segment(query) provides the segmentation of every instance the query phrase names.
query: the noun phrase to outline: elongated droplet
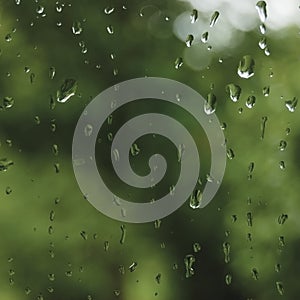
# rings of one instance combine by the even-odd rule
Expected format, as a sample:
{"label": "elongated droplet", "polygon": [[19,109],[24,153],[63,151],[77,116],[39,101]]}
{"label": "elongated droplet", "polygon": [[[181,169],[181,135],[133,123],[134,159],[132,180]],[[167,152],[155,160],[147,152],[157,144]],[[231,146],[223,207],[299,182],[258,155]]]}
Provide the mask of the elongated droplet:
{"label": "elongated droplet", "polygon": [[229,83],[231,84],[226,85],[225,91],[229,94],[230,98],[233,102],[237,102],[239,100],[241,93],[241,88],[240,86],[233,83]]}
{"label": "elongated droplet", "polygon": [[262,23],[264,23],[267,17],[267,5],[265,1],[258,1],[256,4],[256,8],[258,12],[259,16],[260,19]]}
{"label": "elongated droplet", "polygon": [[213,27],[217,21],[219,17],[220,13],[217,11],[215,11],[211,17],[210,23],[210,27]]}
{"label": "elongated droplet", "polygon": [[137,262],[133,262],[129,267],[130,272],[134,272],[136,270],[138,263]]}
{"label": "elongated droplet", "polygon": [[281,282],[276,282],[276,287],[279,294],[282,295],[284,294],[284,290],[283,283]]}
{"label": "elongated droplet", "polygon": [[266,123],[268,119],[267,116],[263,116],[261,120],[261,139],[264,139],[266,126]]}
{"label": "elongated droplet", "polygon": [[203,194],[202,193],[200,189],[196,189],[192,195],[190,197],[190,206],[193,210],[194,209],[200,208]]}
{"label": "elongated droplet", "polygon": [[230,274],[226,274],[225,279],[226,284],[229,285],[231,284],[232,280],[232,275]]}
{"label": "elongated droplet", "polygon": [[191,21],[192,24],[196,22],[198,18],[198,11],[195,9],[193,9],[190,17]]}
{"label": "elongated droplet", "polygon": [[247,215],[247,223],[249,227],[252,227],[253,223],[252,213],[250,212],[248,212]]}
{"label": "elongated droplet", "polygon": [[209,33],[208,32],[204,32],[201,37],[201,41],[204,43],[206,43],[208,41],[208,37]]}
{"label": "elongated droplet", "polygon": [[246,55],[240,60],[237,73],[242,78],[247,79],[253,76],[254,74],[254,70],[255,62],[253,58],[250,55]]}
{"label": "elongated droplet", "polygon": [[232,160],[235,156],[234,152],[231,148],[227,150],[227,155],[228,159]]}
{"label": "elongated droplet", "polygon": [[121,235],[120,244],[124,244],[126,237],[126,229],[125,225],[121,225],[120,229],[121,227]]}
{"label": "elongated droplet", "polygon": [[215,95],[211,92],[210,92],[207,97],[207,99],[204,105],[204,112],[208,115],[209,115],[215,112],[216,110],[217,100]]}
{"label": "elongated droplet", "polygon": [[270,86],[265,86],[263,89],[263,95],[266,97],[268,97],[270,93]]}
{"label": "elongated droplet", "polygon": [[57,90],[56,96],[56,100],[61,103],[65,103],[67,101],[73,96],[76,94],[77,88],[77,81],[73,79],[66,79],[62,85],[61,86],[59,90]]}
{"label": "elongated droplet", "polygon": [[190,34],[187,36],[187,38],[185,42],[187,47],[191,47],[192,43],[194,39],[194,36]]}
{"label": "elongated droplet", "polygon": [[56,71],[55,67],[50,67],[49,70],[49,77],[51,80],[55,77]]}
{"label": "elongated droplet", "polygon": [[186,255],[184,259],[185,271],[185,277],[188,278],[192,277],[194,274],[193,264],[195,263],[195,259],[194,255],[190,254],[188,255]]}
{"label": "elongated droplet", "polygon": [[278,223],[281,225],[283,225],[288,218],[288,215],[286,214],[281,214],[278,218]]}
{"label": "elongated droplet", "polygon": [[225,263],[229,263],[230,261],[230,244],[228,242],[224,242],[223,245],[223,250],[225,258],[224,257]]}

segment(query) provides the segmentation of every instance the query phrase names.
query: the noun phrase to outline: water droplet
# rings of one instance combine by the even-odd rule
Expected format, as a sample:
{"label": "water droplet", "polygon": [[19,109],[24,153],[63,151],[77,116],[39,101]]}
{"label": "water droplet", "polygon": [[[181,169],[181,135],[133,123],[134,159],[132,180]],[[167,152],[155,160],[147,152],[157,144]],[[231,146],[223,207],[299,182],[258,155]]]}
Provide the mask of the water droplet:
{"label": "water droplet", "polygon": [[192,24],[196,22],[198,19],[198,11],[195,9],[193,9],[190,17],[191,21]]}
{"label": "water droplet", "polygon": [[114,33],[114,29],[112,25],[110,25],[106,27],[106,29],[109,34],[113,34]]}
{"label": "water droplet", "polygon": [[192,43],[194,39],[194,36],[190,34],[187,36],[187,38],[185,42],[187,47],[191,47]]}
{"label": "water droplet", "polygon": [[120,274],[123,275],[125,274],[125,267],[122,265],[120,265],[118,269]]}
{"label": "water droplet", "polygon": [[235,223],[237,220],[237,215],[232,215],[231,217],[232,223]]}
{"label": "water droplet", "polygon": [[109,243],[110,242],[106,241],[104,243],[104,251],[106,251],[106,253],[109,249]]}
{"label": "water droplet", "polygon": [[283,170],[284,170],[286,166],[285,167],[285,162],[284,161],[280,161],[279,164],[280,169]]}
{"label": "water droplet", "polygon": [[12,40],[12,36],[10,33],[5,36],[5,41],[7,42],[11,42]]}
{"label": "water droplet", "polygon": [[266,37],[262,37],[259,42],[258,44],[261,49],[264,50],[267,46],[267,41]]}
{"label": "water droplet", "polygon": [[276,287],[279,294],[282,295],[284,294],[284,290],[283,283],[278,281],[276,283]]}
{"label": "water droplet", "polygon": [[80,21],[74,21],[72,25],[72,31],[74,35],[80,35],[82,33],[83,29]]}
{"label": "water droplet", "polygon": [[210,27],[213,27],[217,21],[219,17],[220,13],[217,11],[215,11],[212,15],[210,21]]}
{"label": "water droplet", "polygon": [[230,285],[232,281],[232,275],[230,274],[226,274],[225,279],[225,283],[228,285]]}
{"label": "water droplet", "polygon": [[180,144],[177,150],[177,158],[178,162],[182,162],[181,161],[185,151],[185,146],[184,144]]}
{"label": "water droplet", "polygon": [[67,101],[73,96],[74,96],[77,90],[77,81],[73,79],[66,79],[62,85],[61,86],[59,90],[57,90],[56,99],[57,101],[61,103],[65,103]]}
{"label": "water droplet", "polygon": [[125,225],[121,225],[120,229],[121,227],[121,235],[120,244],[124,244],[126,237],[126,229]]}
{"label": "water droplet", "polygon": [[55,274],[51,273],[49,275],[48,273],[48,278],[50,281],[54,281],[55,279]]}
{"label": "water droplet", "polygon": [[256,8],[258,12],[259,16],[260,19],[262,23],[264,23],[267,17],[267,5],[265,1],[258,1],[256,4]]}
{"label": "water droplet", "polygon": [[278,147],[280,151],[284,151],[285,150],[287,146],[287,142],[285,140],[281,140],[279,143],[279,146]]}
{"label": "water droplet", "polygon": [[136,143],[135,143],[131,146],[130,151],[130,152],[132,156],[136,156],[140,153],[140,149]]}
{"label": "water droplet", "polygon": [[286,214],[281,214],[278,218],[278,223],[281,225],[283,225],[288,218],[288,215]]}
{"label": "water droplet", "polygon": [[15,0],[15,4],[18,5],[20,5],[21,1],[22,0]]}
{"label": "water droplet", "polygon": [[204,108],[204,112],[208,115],[209,115],[215,112],[216,110],[217,100],[215,95],[211,92],[210,92],[207,97],[207,100],[205,101]]}
{"label": "water droplet", "polygon": [[49,70],[49,77],[51,80],[54,79],[56,72],[56,71],[55,67],[50,67]]}
{"label": "water droplet", "polygon": [[298,101],[299,100],[295,97],[291,100],[289,100],[285,101],[285,105],[290,112],[294,112],[296,108]]}
{"label": "water droplet", "polygon": [[254,280],[258,280],[259,278],[259,273],[257,269],[255,268],[254,267],[251,271],[252,277]]}
{"label": "water droplet", "polygon": [[133,262],[129,267],[130,272],[134,272],[136,269],[138,264],[136,263],[138,262]]}
{"label": "water droplet", "polygon": [[280,236],[278,240],[279,240],[279,246],[284,247],[285,245],[285,241],[284,236]]}
{"label": "water droplet", "polygon": [[93,128],[92,125],[88,124],[87,124],[84,129],[84,133],[86,137],[90,137],[91,136],[93,132]]}
{"label": "water droplet", "polygon": [[14,164],[13,161],[6,159],[8,158],[3,158],[1,159],[0,160],[0,171],[4,171],[4,172],[8,170],[8,168]]}
{"label": "water droplet", "polygon": [[11,97],[6,96],[6,97],[3,98],[3,105],[5,109],[11,108],[14,104],[14,99]]}
{"label": "water droplet", "polygon": [[249,212],[247,214],[247,225],[250,227],[252,227],[253,223],[253,219],[252,214],[253,213]]}
{"label": "water droplet", "polygon": [[161,281],[161,275],[162,274],[158,273],[155,278],[156,281],[159,285]]}
{"label": "water droplet", "polygon": [[232,160],[235,156],[234,152],[231,148],[227,150],[227,155],[228,159]]}
{"label": "water droplet", "polygon": [[36,13],[39,14],[43,14],[44,11],[44,7],[40,5],[36,8]]}
{"label": "water droplet", "polygon": [[114,290],[114,294],[116,297],[120,296],[121,293],[120,290]]}
{"label": "water droplet", "polygon": [[264,139],[266,126],[266,123],[268,119],[267,116],[263,116],[261,120],[261,139]]}
{"label": "water droplet", "polygon": [[261,24],[259,27],[261,34],[263,34],[263,36],[266,32],[266,28],[265,24]]}
{"label": "water droplet", "polygon": [[81,231],[80,234],[83,239],[86,240],[88,239],[88,235],[85,231]]}
{"label": "water droplet", "polygon": [[104,11],[105,14],[108,15],[112,14],[114,11],[115,10],[114,7],[109,6],[105,8]]}
{"label": "water droplet", "polygon": [[[31,289],[28,287],[26,287],[25,290],[25,294],[28,295],[31,293]],[[15,0],[17,1],[19,0]],[[19,1],[19,3],[20,3],[20,2]]]}
{"label": "water droplet", "polygon": [[73,273],[71,270],[69,270],[65,272],[65,275],[68,277],[72,277]]}
{"label": "water droplet", "polygon": [[54,221],[55,215],[55,211],[53,210],[50,211],[50,216],[49,217],[50,221]]}
{"label": "water droplet", "polygon": [[247,79],[253,76],[254,74],[254,70],[255,62],[253,58],[250,55],[246,55],[240,60],[237,73],[242,78]]}
{"label": "water droplet", "polygon": [[193,264],[195,263],[195,259],[194,255],[190,254],[188,255],[186,255],[184,259],[185,271],[185,277],[188,278],[192,277],[194,274]]}
{"label": "water droplet", "polygon": [[225,89],[228,94],[229,94],[230,98],[233,102],[237,102],[239,100],[241,93],[241,87],[238,85],[231,83],[225,86],[227,87]]}
{"label": "water droplet", "polygon": [[248,97],[246,101],[246,106],[251,109],[252,108],[253,108],[256,102],[256,97],[252,95]]}
{"label": "water droplet", "polygon": [[270,93],[270,86],[265,86],[263,89],[263,95],[266,97],[268,97]]}
{"label": "water droplet", "polygon": [[230,261],[230,244],[228,242],[224,242],[223,245],[223,250],[225,258],[224,257],[225,263],[229,263]]}
{"label": "water droplet", "polygon": [[193,244],[193,249],[194,253],[197,253],[201,251],[201,245],[197,242]]}
{"label": "water droplet", "polygon": [[204,32],[201,36],[201,40],[204,44],[205,43],[208,41],[208,37],[209,33],[208,32]]}
{"label": "water droplet", "polygon": [[279,273],[281,269],[281,265],[280,264],[276,264],[275,266],[275,270],[278,274]]}
{"label": "water droplet", "polygon": [[195,209],[200,208],[203,194],[202,193],[200,189],[196,189],[192,195],[190,197],[190,202],[189,204],[192,209]]}
{"label": "water droplet", "polygon": [[59,151],[58,150],[58,145],[57,144],[53,144],[52,147],[52,151],[55,156],[57,156]]}
{"label": "water droplet", "polygon": [[178,57],[175,61],[175,69],[180,69],[178,68],[182,67],[183,63],[183,61],[182,57]]}

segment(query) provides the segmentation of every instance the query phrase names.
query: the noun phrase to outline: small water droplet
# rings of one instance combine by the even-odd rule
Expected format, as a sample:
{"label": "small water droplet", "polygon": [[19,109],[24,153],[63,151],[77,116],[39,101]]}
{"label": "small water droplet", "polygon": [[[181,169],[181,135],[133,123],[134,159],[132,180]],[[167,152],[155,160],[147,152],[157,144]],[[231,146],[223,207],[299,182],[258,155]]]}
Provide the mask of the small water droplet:
{"label": "small water droplet", "polygon": [[285,167],[285,162],[284,161],[280,161],[279,164],[280,169],[283,170],[284,170],[286,166]]}
{"label": "small water droplet", "polygon": [[130,272],[134,272],[136,269],[138,264],[136,263],[138,262],[133,262],[129,267]]}
{"label": "small water droplet", "polygon": [[104,251],[106,251],[106,253],[109,249],[109,243],[110,242],[106,241],[104,243]]}
{"label": "small water droplet", "polygon": [[295,96],[292,100],[289,100],[285,101],[285,105],[290,112],[294,112],[296,110],[297,102],[298,104],[298,100]]}
{"label": "small water droplet", "polygon": [[188,278],[192,277],[194,274],[193,264],[194,264],[196,260],[195,259],[194,255],[190,254],[188,255],[186,255],[184,259],[185,271],[185,277]]}
{"label": "small water droplet", "polygon": [[192,209],[195,209],[200,208],[203,194],[202,193],[200,189],[196,189],[192,195],[190,197],[190,202],[189,204]]}
{"label": "small water droplet", "polygon": [[190,34],[189,34],[186,39],[185,43],[187,47],[191,47],[192,44],[194,40],[194,36]]}
{"label": "small water droplet", "polygon": [[232,160],[235,156],[234,152],[231,148],[227,150],[227,155],[228,159]]}
{"label": "small water droplet", "polygon": [[86,240],[88,239],[88,235],[85,231],[81,231],[80,234],[83,239]]}
{"label": "small water droplet", "polygon": [[83,30],[82,25],[80,21],[74,21],[72,25],[72,31],[74,35],[79,35],[81,34]]}
{"label": "small water droplet", "polygon": [[288,215],[286,214],[281,214],[278,218],[278,223],[281,225],[283,225],[288,218]]}
{"label": "small water droplet", "polygon": [[113,34],[114,33],[114,29],[112,25],[110,25],[106,27],[106,29],[109,34]]}
{"label": "small water droplet", "polygon": [[41,5],[39,5],[36,9],[36,13],[39,14],[43,14],[44,10],[44,7]]}
{"label": "small water droplet", "polygon": [[230,261],[230,244],[228,242],[224,242],[223,245],[223,249],[224,255],[225,257],[224,256],[225,263],[229,263]]}
{"label": "small water droplet", "polygon": [[6,97],[3,98],[3,105],[5,109],[11,108],[14,104],[14,99],[11,97],[6,96]]}
{"label": "small water droplet", "polygon": [[259,41],[258,46],[259,44],[259,46],[263,51],[267,46],[267,41],[266,37],[262,37]]}
{"label": "small water droplet", "polygon": [[264,23],[267,17],[267,5],[265,1],[258,1],[256,4],[256,8],[258,12],[259,17],[262,23]]}
{"label": "small water droplet", "polygon": [[241,93],[241,87],[238,85],[231,83],[225,86],[227,87],[225,89],[228,94],[229,94],[230,98],[233,102],[237,102],[239,100]]}
{"label": "small water droplet", "polygon": [[182,57],[178,57],[175,61],[175,69],[180,69],[178,68],[182,67],[183,63],[183,61]]}
{"label": "small water droplet", "polygon": [[261,34],[263,34],[263,36],[266,32],[266,28],[265,24],[261,24],[259,27]]}
{"label": "small water droplet", "polygon": [[51,80],[54,79],[56,72],[55,66],[54,68],[53,66],[49,68],[49,74],[48,72],[49,76],[49,77]]}
{"label": "small water droplet", "polygon": [[196,22],[198,19],[198,11],[195,9],[193,9],[190,17],[191,21],[192,24]]}
{"label": "small water droplet", "polygon": [[155,278],[156,281],[159,285],[161,281],[161,273],[158,273]]}
{"label": "small water droplet", "polygon": [[77,81],[73,79],[66,79],[59,89],[56,94],[56,100],[61,103],[65,103],[67,101],[73,96],[74,96],[77,90]]}
{"label": "small water droplet", "polygon": [[279,143],[279,146],[278,147],[280,151],[284,151],[285,150],[287,146],[287,142],[285,140],[281,140]]}
{"label": "small water droplet", "polygon": [[204,32],[201,36],[201,41],[204,43],[206,43],[208,40],[209,33],[208,32]]}
{"label": "small water droplet", "polygon": [[254,280],[258,280],[259,278],[259,273],[257,269],[255,268],[254,267],[251,271],[252,277]]}
{"label": "small water droplet", "polygon": [[281,269],[281,265],[280,264],[276,264],[275,266],[275,270],[278,274],[279,273]]}
{"label": "small water droplet", "polygon": [[201,245],[197,242],[193,244],[193,249],[194,253],[197,253],[201,251]]}
{"label": "small water droplet", "polygon": [[253,223],[253,219],[252,214],[253,213],[249,212],[247,214],[247,225],[250,227],[252,227]]}
{"label": "small water droplet", "polygon": [[213,114],[216,110],[217,100],[215,95],[211,92],[210,92],[207,97],[207,100],[205,101],[204,108],[204,112],[208,115]]}
{"label": "small water droplet", "polygon": [[125,225],[121,225],[120,229],[121,227],[121,235],[120,244],[124,244],[125,243],[126,235],[126,229]]}
{"label": "small water droplet", "polygon": [[282,295],[284,294],[284,290],[283,283],[278,281],[276,283],[276,287],[279,294]]}
{"label": "small water droplet", "polygon": [[130,151],[130,152],[132,156],[136,156],[140,153],[140,149],[136,143],[135,143],[131,146]]}
{"label": "small water droplet", "polygon": [[264,96],[267,97],[269,96],[270,92],[270,86],[266,86],[262,89],[264,90],[262,91]]}
{"label": "small water droplet", "polygon": [[14,162],[10,160],[7,159],[7,158],[4,158],[0,159],[0,171],[4,171],[4,172],[8,170],[8,168],[14,164]]}
{"label": "small water droplet", "polygon": [[219,17],[220,13],[217,11],[215,11],[212,15],[210,21],[210,27],[213,27],[217,21]]}
{"label": "small water droplet", "polygon": [[246,101],[246,106],[251,109],[252,108],[253,108],[256,102],[256,97],[252,95],[248,97]]}
{"label": "small water droplet", "polygon": [[266,126],[266,123],[268,119],[267,116],[263,116],[261,120],[261,139],[264,139]]}
{"label": "small water droplet", "polygon": [[226,274],[225,279],[225,283],[228,285],[230,285],[232,281],[232,275],[230,274]]}
{"label": "small water droplet", "polygon": [[113,8],[115,7],[108,6],[104,9],[104,13],[107,15],[109,15],[113,13],[115,9]]}
{"label": "small water droplet", "polygon": [[254,70],[255,62],[253,58],[250,55],[246,55],[240,60],[237,73],[242,78],[247,79],[253,76],[254,74]]}

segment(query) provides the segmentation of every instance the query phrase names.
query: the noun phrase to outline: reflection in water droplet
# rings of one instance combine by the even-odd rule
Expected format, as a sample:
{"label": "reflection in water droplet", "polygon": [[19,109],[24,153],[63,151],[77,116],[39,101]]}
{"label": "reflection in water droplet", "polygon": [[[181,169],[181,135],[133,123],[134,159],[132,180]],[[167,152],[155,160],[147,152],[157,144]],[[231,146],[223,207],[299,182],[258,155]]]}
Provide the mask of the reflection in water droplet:
{"label": "reflection in water droplet", "polygon": [[242,78],[247,79],[253,76],[254,74],[254,70],[255,62],[253,58],[250,55],[246,55],[240,60],[237,73]]}

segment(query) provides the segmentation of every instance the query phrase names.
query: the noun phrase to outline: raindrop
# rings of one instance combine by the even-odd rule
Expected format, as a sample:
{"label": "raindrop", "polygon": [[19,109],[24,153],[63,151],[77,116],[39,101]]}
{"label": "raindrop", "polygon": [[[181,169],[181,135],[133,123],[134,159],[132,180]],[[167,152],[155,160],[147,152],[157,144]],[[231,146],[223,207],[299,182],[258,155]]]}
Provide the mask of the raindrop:
{"label": "raindrop", "polygon": [[104,250],[107,252],[109,249],[109,243],[110,242],[106,241],[104,243]]}
{"label": "raindrop", "polygon": [[198,11],[195,9],[193,9],[190,17],[191,21],[192,24],[196,22],[198,18]]}
{"label": "raindrop", "polygon": [[5,41],[7,42],[11,42],[12,40],[12,35],[11,34],[7,34],[5,37]]}
{"label": "raindrop", "polygon": [[197,253],[201,251],[201,245],[197,242],[193,244],[193,249],[194,253]]}
{"label": "raindrop", "polygon": [[11,97],[6,96],[6,97],[3,98],[3,105],[5,109],[10,108],[14,105],[14,99]]}
{"label": "raindrop", "polygon": [[258,280],[259,278],[259,274],[257,269],[255,268],[254,267],[251,271],[252,277],[254,280]]}
{"label": "raindrop", "polygon": [[[31,289],[28,287],[26,287],[25,290],[25,294],[28,295],[31,293]],[[17,0],[15,1],[20,1],[21,0]],[[19,3],[20,3],[21,2],[19,2]]]}
{"label": "raindrop", "polygon": [[284,290],[283,283],[278,281],[276,283],[276,287],[279,294],[282,295],[284,294]]}
{"label": "raindrop", "polygon": [[204,108],[204,112],[208,115],[209,115],[215,112],[216,110],[217,100],[215,95],[211,92],[210,92],[207,97],[207,100],[205,101]]}
{"label": "raindrop", "polygon": [[3,158],[1,159],[0,160],[0,171],[4,171],[4,172],[8,170],[8,168],[14,164],[13,161],[6,159],[8,158]]}
{"label": "raindrop", "polygon": [[133,262],[129,267],[130,272],[134,272],[136,269],[138,264],[136,263],[138,262]]}
{"label": "raindrop", "polygon": [[136,143],[135,143],[131,146],[130,151],[130,152],[132,156],[136,156],[140,153],[140,149]]}
{"label": "raindrop", "polygon": [[59,90],[57,90],[56,99],[57,101],[61,103],[65,103],[67,101],[73,96],[74,96],[77,90],[77,81],[73,79],[66,79],[62,85],[61,86]]}
{"label": "raindrop", "polygon": [[190,255],[186,255],[184,259],[185,271],[186,271],[185,273],[185,277],[188,278],[192,277],[194,274],[193,264],[195,263],[195,259],[194,255],[188,254]]}
{"label": "raindrop", "polygon": [[249,212],[247,214],[247,225],[250,227],[252,227],[253,223],[253,219],[252,214],[253,213]]}
{"label": "raindrop", "polygon": [[279,246],[284,247],[285,245],[285,241],[284,236],[280,236],[279,239]]}
{"label": "raindrop", "polygon": [[263,89],[263,95],[266,97],[268,97],[270,93],[270,86],[265,86]]}
{"label": "raindrop", "polygon": [[56,156],[57,156],[59,151],[58,150],[58,145],[57,144],[53,144],[52,149],[53,154]]}
{"label": "raindrop", "polygon": [[120,229],[121,227],[121,235],[120,244],[124,244],[126,236],[126,229],[125,225],[121,225]]}
{"label": "raindrop", "polygon": [[91,136],[93,132],[93,128],[92,125],[88,124],[87,124],[84,129],[84,133],[86,137],[90,137]]}
{"label": "raindrop", "polygon": [[194,39],[194,36],[190,34],[187,36],[186,42],[185,40],[185,43],[187,47],[191,47],[192,43]]}
{"label": "raindrop", "polygon": [[36,8],[36,13],[41,14],[43,14],[44,10],[44,7],[40,5]]}
{"label": "raindrop", "polygon": [[155,229],[159,229],[161,225],[161,221],[162,222],[159,218],[158,220],[155,220],[154,225],[154,227]]}
{"label": "raindrop", "polygon": [[240,60],[237,72],[240,77],[246,79],[247,79],[253,76],[254,74],[254,70],[255,62],[253,58],[249,55],[246,55]]}
{"label": "raindrop", "polygon": [[200,208],[203,194],[202,193],[200,189],[196,189],[192,195],[190,197],[190,202],[189,204],[192,209],[195,209]]}
{"label": "raindrop", "polygon": [[156,281],[159,285],[161,281],[161,275],[162,274],[158,273],[155,278]]}
{"label": "raindrop", "polygon": [[183,63],[183,61],[182,57],[178,57],[175,61],[175,69],[180,69],[178,68],[182,67]]}
{"label": "raindrop", "polygon": [[294,112],[296,108],[298,100],[295,96],[292,100],[289,100],[285,101],[285,105],[290,112]]}
{"label": "raindrop", "polygon": [[278,223],[281,225],[283,225],[288,218],[288,215],[286,214],[281,214],[278,218]]}
{"label": "raindrop", "polygon": [[49,77],[51,80],[54,79],[56,72],[56,71],[55,67],[50,67],[49,70],[49,74],[48,72],[49,76]]}
{"label": "raindrop", "polygon": [[114,11],[114,7],[109,6],[105,8],[104,11],[105,14],[108,15],[112,14]]}
{"label": "raindrop", "polygon": [[261,34],[263,34],[263,36],[266,32],[266,28],[265,24],[261,24],[259,27]]}
{"label": "raindrop", "polygon": [[227,155],[228,159],[232,160],[235,156],[234,152],[231,148],[227,150]]}
{"label": "raindrop", "polygon": [[285,150],[287,146],[287,142],[285,140],[281,140],[278,147],[280,151],[284,151]]}
{"label": "raindrop", "polygon": [[80,21],[74,21],[72,26],[72,30],[73,34],[78,35],[82,33],[83,29]]}
{"label": "raindrop", "polygon": [[106,27],[106,29],[109,34],[113,34],[114,33],[114,29],[112,25],[110,25]]}
{"label": "raindrop", "polygon": [[225,283],[228,285],[230,285],[232,281],[232,276],[230,274],[226,274],[225,279]]}
{"label": "raindrop", "polygon": [[237,215],[232,215],[231,217],[232,223],[235,223],[237,220]]}
{"label": "raindrop", "polygon": [[212,15],[210,21],[210,27],[213,27],[217,21],[219,17],[220,13],[217,11],[215,11]]}
{"label": "raindrop", "polygon": [[205,43],[208,41],[208,34],[209,36],[208,32],[204,32],[201,36],[201,40],[204,44]]}
{"label": "raindrop", "polygon": [[53,210],[50,211],[50,216],[49,217],[50,221],[54,221],[55,215],[55,211]]}
{"label": "raindrop", "polygon": [[125,274],[125,267],[122,265],[120,265],[118,269],[120,274],[123,275]]}
{"label": "raindrop", "polygon": [[239,100],[241,93],[241,87],[238,85],[231,83],[225,86],[227,87],[225,89],[228,94],[229,94],[230,98],[233,102],[237,102]]}
{"label": "raindrop", "polygon": [[266,49],[267,46],[267,42],[266,37],[262,37],[260,40],[258,46],[259,44],[259,46],[262,50]]}
{"label": "raindrop", "polygon": [[60,164],[59,163],[55,163],[54,166],[56,174],[57,173],[61,172],[60,171]]}
{"label": "raindrop", "polygon": [[268,119],[267,116],[263,116],[261,120],[261,139],[264,139],[266,126],[266,123]]}
{"label": "raindrop", "polygon": [[38,126],[41,122],[39,116],[35,116],[34,119],[35,122]]}
{"label": "raindrop", "polygon": [[262,23],[264,23],[267,17],[267,5],[265,1],[258,1],[256,4],[256,8],[258,12],[259,16],[260,19]]}
{"label": "raindrop", "polygon": [[286,166],[285,167],[285,162],[284,161],[280,161],[279,164],[280,169],[283,170],[284,170]]}
{"label": "raindrop", "polygon": [[50,281],[54,281],[55,279],[55,274],[51,273],[49,275],[48,273],[48,278]]}
{"label": "raindrop", "polygon": [[281,269],[281,265],[280,264],[276,264],[275,266],[275,270],[278,274],[279,273]]}
{"label": "raindrop", "polygon": [[85,231],[81,231],[80,234],[83,239],[86,240],[88,239],[88,236],[86,232]]}
{"label": "raindrop", "polygon": [[224,242],[223,244],[223,248],[224,256],[225,263],[229,263],[230,261],[230,244],[228,242]]}
{"label": "raindrop", "polygon": [[252,95],[248,97],[246,101],[246,106],[251,109],[252,108],[253,108],[256,102],[256,97]]}

